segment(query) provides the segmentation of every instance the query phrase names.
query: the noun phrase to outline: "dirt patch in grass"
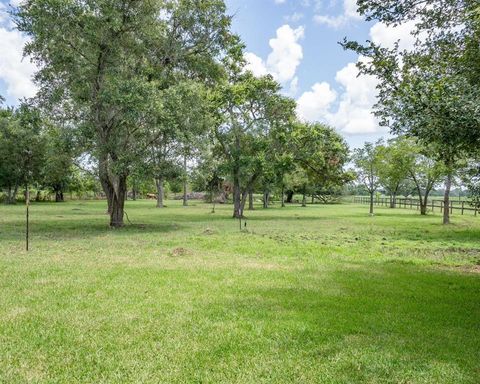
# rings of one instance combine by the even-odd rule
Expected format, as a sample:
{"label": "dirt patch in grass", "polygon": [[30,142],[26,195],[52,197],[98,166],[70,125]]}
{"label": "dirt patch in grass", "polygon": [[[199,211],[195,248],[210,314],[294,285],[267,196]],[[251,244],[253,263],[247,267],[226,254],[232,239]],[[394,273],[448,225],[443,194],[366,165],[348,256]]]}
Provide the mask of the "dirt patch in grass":
{"label": "dirt patch in grass", "polygon": [[478,264],[476,265],[474,265],[460,266],[455,269],[458,270],[462,272],[467,273],[480,274],[480,265]]}
{"label": "dirt patch in grass", "polygon": [[171,257],[180,257],[185,256],[189,254],[189,252],[187,249],[180,247],[178,248],[176,248],[171,251],[170,254]]}
{"label": "dirt patch in grass", "polygon": [[204,235],[208,235],[206,236],[216,234],[216,231],[210,228],[206,228],[203,232],[202,234]]}

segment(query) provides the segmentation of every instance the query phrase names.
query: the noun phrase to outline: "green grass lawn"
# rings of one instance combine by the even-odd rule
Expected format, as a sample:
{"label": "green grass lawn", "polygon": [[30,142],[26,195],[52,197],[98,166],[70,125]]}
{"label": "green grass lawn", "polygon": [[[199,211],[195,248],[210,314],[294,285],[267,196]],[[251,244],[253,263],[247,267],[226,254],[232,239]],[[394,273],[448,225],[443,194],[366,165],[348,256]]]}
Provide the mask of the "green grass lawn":
{"label": "green grass lawn", "polygon": [[24,252],[23,206],[0,206],[0,383],[480,383],[480,217],[453,215],[453,225],[443,228],[440,215],[420,217],[416,211],[377,209],[376,217],[368,217],[367,206],[340,205],[259,209],[248,214],[246,231],[240,232],[238,222],[231,219],[231,206],[220,206],[213,215],[210,206],[198,203],[184,209],[179,202],[168,202],[169,209],[155,210],[153,201],[127,202],[127,212],[133,224],[121,230],[109,230],[104,202],[74,202],[32,205],[32,251]]}

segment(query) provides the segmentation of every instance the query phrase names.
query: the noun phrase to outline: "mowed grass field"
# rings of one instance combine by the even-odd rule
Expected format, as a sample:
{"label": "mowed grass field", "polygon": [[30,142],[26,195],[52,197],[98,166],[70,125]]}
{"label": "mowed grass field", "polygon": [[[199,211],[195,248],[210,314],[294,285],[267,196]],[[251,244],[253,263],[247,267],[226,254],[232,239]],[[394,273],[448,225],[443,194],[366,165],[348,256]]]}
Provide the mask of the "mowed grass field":
{"label": "mowed grass field", "polygon": [[167,209],[155,209],[152,201],[127,202],[126,210],[133,224],[121,230],[109,230],[104,202],[43,203],[31,206],[32,252],[24,252],[24,206],[0,206],[0,383],[480,383],[480,217],[453,215],[453,225],[443,228],[439,214],[420,218],[416,211],[377,209],[376,217],[368,217],[368,206],[343,205],[276,208],[248,212],[247,228],[242,231],[231,217],[232,206],[218,206],[214,215],[209,205],[193,201],[188,208],[169,200]]}

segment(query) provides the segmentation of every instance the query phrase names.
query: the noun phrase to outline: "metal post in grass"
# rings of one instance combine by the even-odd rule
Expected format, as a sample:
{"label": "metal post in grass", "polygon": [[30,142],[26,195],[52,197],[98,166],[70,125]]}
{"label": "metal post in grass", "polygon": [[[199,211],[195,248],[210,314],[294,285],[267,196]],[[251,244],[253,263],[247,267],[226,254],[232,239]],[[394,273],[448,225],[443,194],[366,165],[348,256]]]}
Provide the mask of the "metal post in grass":
{"label": "metal post in grass", "polygon": [[30,204],[29,183],[30,179],[31,181],[32,172],[30,168],[31,161],[32,157],[32,150],[28,149],[25,149],[25,167],[27,170],[26,174],[25,189],[26,214],[26,232],[25,230],[26,250],[28,253],[29,249],[29,209]]}
{"label": "metal post in grass", "polygon": [[26,206],[26,250],[28,253],[29,249],[29,213],[30,197],[28,183],[26,186],[25,196]]}

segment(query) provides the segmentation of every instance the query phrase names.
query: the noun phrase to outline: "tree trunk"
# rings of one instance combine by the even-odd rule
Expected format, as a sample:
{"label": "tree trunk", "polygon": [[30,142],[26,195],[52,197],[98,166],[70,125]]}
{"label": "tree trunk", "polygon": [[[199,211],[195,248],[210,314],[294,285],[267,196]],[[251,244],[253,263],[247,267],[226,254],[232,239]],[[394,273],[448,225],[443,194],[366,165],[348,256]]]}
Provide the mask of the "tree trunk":
{"label": "tree trunk", "polygon": [[287,193],[287,197],[286,202],[288,203],[292,203],[293,199],[294,193],[293,191],[288,191]]}
{"label": "tree trunk", "polygon": [[241,198],[240,211],[242,219],[244,217],[243,214],[247,199],[248,193],[249,192],[245,191],[241,194]]}
{"label": "tree trunk", "polygon": [[374,192],[371,192],[370,195],[370,205],[369,214],[373,216],[374,212]]}
{"label": "tree trunk", "polygon": [[110,214],[110,226],[114,228],[119,228],[124,226],[124,212],[125,196],[127,192],[127,177],[123,175],[121,176],[117,176],[114,181],[113,188],[114,190],[112,202],[112,210]]}
{"label": "tree trunk", "polygon": [[427,191],[425,192],[425,196],[423,199],[421,189],[419,184],[414,180],[415,182],[418,195],[419,199],[420,209],[420,214],[422,215],[426,215],[427,213],[427,208],[429,191]]}
{"label": "tree trunk", "polygon": [[188,206],[187,186],[187,157],[188,156],[184,155],[184,160],[183,165],[184,169],[183,182],[183,206]]}
{"label": "tree trunk", "polygon": [[391,209],[396,208],[396,193],[394,193],[390,195],[390,207]]}
{"label": "tree trunk", "polygon": [[312,194],[311,199],[311,204],[313,205],[315,202],[315,195]]}
{"label": "tree trunk", "polygon": [[248,193],[249,204],[249,208],[247,209],[251,210],[249,211],[254,210],[254,206],[253,191],[251,188]]}
{"label": "tree trunk", "polygon": [[281,193],[281,206],[282,208],[285,207],[285,194],[284,187],[282,184]]}
{"label": "tree trunk", "polygon": [[444,225],[450,224],[450,194],[452,183],[452,178],[453,180],[452,174],[450,171],[447,176],[445,186],[444,201],[443,222]]}
{"label": "tree trunk", "polygon": [[61,190],[55,190],[55,202],[63,202],[64,200],[63,194]]}
{"label": "tree trunk", "polygon": [[304,190],[303,194],[302,203],[302,207],[306,207],[306,193]]}
{"label": "tree trunk", "polygon": [[269,207],[269,199],[270,193],[267,191],[265,191],[263,195],[263,208],[265,208],[265,209]]}
{"label": "tree trunk", "polygon": [[18,191],[19,187],[18,184],[16,184],[13,191],[12,197],[11,204],[16,204]]}
{"label": "tree trunk", "polygon": [[5,202],[5,204],[12,204],[12,190],[11,186],[8,186],[7,192],[7,196]]}
{"label": "tree trunk", "polygon": [[163,177],[160,177],[155,179],[156,186],[157,190],[157,203],[156,207],[159,208],[163,208],[164,206],[164,201],[163,203],[164,198]]}
{"label": "tree trunk", "polygon": [[137,199],[136,189],[134,187],[132,190],[132,200],[134,201],[138,200]]}
{"label": "tree trunk", "polygon": [[233,174],[233,195],[234,211],[233,216],[234,218],[238,218],[242,217],[241,202],[240,178],[239,173],[239,169],[237,165],[234,167]]}
{"label": "tree trunk", "polygon": [[107,159],[99,159],[99,177],[102,188],[106,196],[107,202],[107,214],[111,215],[113,207],[114,191],[113,187],[109,180],[107,166]]}
{"label": "tree trunk", "polygon": [[420,214],[423,215],[427,215],[427,199],[422,199],[420,196]]}

